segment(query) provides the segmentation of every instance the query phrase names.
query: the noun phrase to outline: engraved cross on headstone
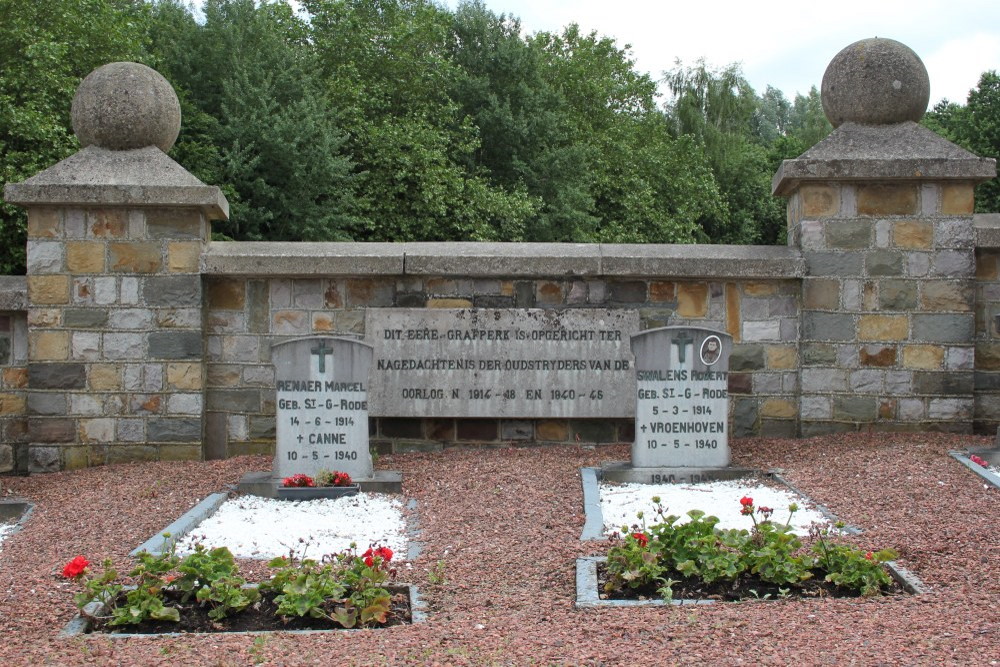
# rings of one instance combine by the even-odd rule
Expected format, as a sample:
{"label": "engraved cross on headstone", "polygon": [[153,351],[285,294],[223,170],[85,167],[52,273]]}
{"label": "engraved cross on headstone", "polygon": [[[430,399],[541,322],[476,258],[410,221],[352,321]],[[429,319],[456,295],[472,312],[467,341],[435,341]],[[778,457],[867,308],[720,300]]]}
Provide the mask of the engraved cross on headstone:
{"label": "engraved cross on headstone", "polygon": [[678,362],[683,363],[686,361],[686,350],[688,345],[694,342],[694,340],[687,332],[683,332],[671,339],[671,344],[672,344],[678,347]]}
{"label": "engraved cross on headstone", "polygon": [[325,373],[325,359],[326,355],[332,355],[334,350],[331,348],[327,347],[327,341],[323,338],[317,347],[311,348],[310,353],[318,356],[318,369],[319,373]]}

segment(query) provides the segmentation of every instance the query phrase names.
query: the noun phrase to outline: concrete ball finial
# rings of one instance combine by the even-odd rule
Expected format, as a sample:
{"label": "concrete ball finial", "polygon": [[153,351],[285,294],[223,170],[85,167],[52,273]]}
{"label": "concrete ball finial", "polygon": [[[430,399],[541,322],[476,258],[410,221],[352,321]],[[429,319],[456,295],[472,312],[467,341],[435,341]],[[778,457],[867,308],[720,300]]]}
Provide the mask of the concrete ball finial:
{"label": "concrete ball finial", "polygon": [[179,101],[170,83],[156,71],[142,64],[130,62],[116,62],[99,67],[89,74],[81,83],[72,102],[71,117],[74,131],[82,146],[92,145],[111,150],[125,150],[155,146],[166,152],[172,147],[179,133],[181,116]]}
{"label": "concrete ball finial", "polygon": [[832,125],[836,127],[847,121],[865,125],[881,125],[920,120],[926,110],[930,94],[929,78],[925,66],[915,52],[905,45],[895,40],[880,38],[872,38],[858,41],[846,47],[831,60],[823,77],[821,93],[823,108]]}

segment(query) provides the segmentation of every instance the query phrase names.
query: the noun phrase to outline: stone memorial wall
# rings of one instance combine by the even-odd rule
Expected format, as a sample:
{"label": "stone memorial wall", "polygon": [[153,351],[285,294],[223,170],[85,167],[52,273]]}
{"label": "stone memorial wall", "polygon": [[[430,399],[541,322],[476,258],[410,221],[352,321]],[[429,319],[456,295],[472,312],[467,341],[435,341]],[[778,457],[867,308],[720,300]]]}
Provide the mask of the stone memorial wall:
{"label": "stone memorial wall", "polygon": [[[281,408],[272,350],[286,340],[306,336],[358,336],[386,350],[387,365],[371,384],[370,444],[383,452],[473,444],[635,442],[635,388],[623,395],[627,335],[663,327],[707,329],[732,338],[726,380],[729,436],[799,436],[835,431],[880,430],[994,431],[1000,423],[999,220],[974,220],[974,186],[996,176],[995,159],[974,156],[913,122],[927,78],[919,59],[896,41],[873,39],[847,49],[831,64],[823,95],[837,126],[831,135],[796,159],[784,161],[772,184],[775,194],[788,199],[788,247],[457,243],[211,243],[211,220],[228,216],[228,204],[218,188],[201,183],[166,155],[179,129],[179,108],[168,83],[147,67],[125,63],[98,69],[77,93],[89,101],[73,119],[84,149],[24,182],[5,186],[5,200],[28,209],[27,275],[0,288],[0,425],[0,469],[39,472],[122,461],[220,457],[274,451]],[[565,322],[553,329],[579,332],[561,341],[531,320]],[[133,79],[151,84],[131,90],[127,109],[114,96]],[[450,368],[407,366],[416,359],[433,357]],[[100,122],[84,110],[100,108],[110,113]],[[462,314],[496,323],[455,321]],[[860,63],[851,61],[860,52],[876,54]]]}

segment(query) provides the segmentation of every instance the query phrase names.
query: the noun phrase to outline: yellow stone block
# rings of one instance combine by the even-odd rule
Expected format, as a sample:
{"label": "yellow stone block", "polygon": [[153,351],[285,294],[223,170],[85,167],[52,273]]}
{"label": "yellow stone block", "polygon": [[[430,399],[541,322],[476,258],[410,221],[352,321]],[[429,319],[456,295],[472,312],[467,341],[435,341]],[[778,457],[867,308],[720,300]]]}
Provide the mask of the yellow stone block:
{"label": "yellow stone block", "polygon": [[796,348],[787,346],[770,346],[766,349],[767,359],[767,368],[775,370],[784,370],[797,368],[798,364],[798,353]]}
{"label": "yellow stone block", "polygon": [[79,274],[96,274],[105,272],[105,248],[104,243],[79,241],[71,241],[66,244],[66,264],[69,272]]}
{"label": "yellow stone block", "polygon": [[70,285],[69,277],[64,275],[35,275],[27,277],[28,296],[30,304],[44,304],[48,305],[65,304],[69,303]]}
{"label": "yellow stone block", "polygon": [[769,296],[775,294],[777,291],[777,285],[774,283],[743,283],[743,292],[748,296]]}
{"label": "yellow stone block", "polygon": [[127,273],[156,273],[162,268],[162,250],[160,244],[151,242],[131,243],[118,243],[109,243],[110,265],[110,270],[114,272]]}
{"label": "yellow stone block", "polygon": [[65,360],[69,358],[69,342],[70,331],[34,331],[29,334],[29,355],[32,360]]}
{"label": "yellow stone block", "polygon": [[726,312],[726,330],[732,337],[734,343],[741,342],[741,324],[740,309],[741,299],[739,289],[736,284],[728,283],[725,286]]}
{"label": "yellow stone block", "polygon": [[89,466],[88,447],[67,447],[63,449],[63,470],[77,470],[85,468]]}
{"label": "yellow stone block", "polygon": [[980,280],[996,280],[1000,274],[998,271],[998,256],[996,252],[987,250],[976,250],[976,278]]}
{"label": "yellow stone block", "polygon": [[547,420],[536,423],[536,435],[539,440],[560,442],[568,440],[569,434],[568,423],[564,421]]}
{"label": "yellow stone block", "polygon": [[839,211],[839,189],[829,185],[807,185],[801,187],[799,191],[801,202],[801,215],[805,218],[828,217],[836,215]]}
{"label": "yellow stone block", "polygon": [[0,394],[0,416],[11,416],[24,415],[26,408],[26,400],[24,396],[10,393]]}
{"label": "yellow stone block", "polygon": [[312,331],[326,332],[334,330],[335,326],[333,317],[327,313],[314,313],[312,317]]}
{"label": "yellow stone block", "polygon": [[936,280],[924,282],[921,287],[921,308],[925,310],[959,312],[972,310],[973,300],[972,288],[961,282],[954,282]]}
{"label": "yellow stone block", "polygon": [[941,213],[945,215],[972,215],[974,212],[974,187],[970,184],[954,184],[941,186]]}
{"label": "yellow stone block", "polygon": [[898,248],[913,249],[931,249],[933,244],[933,226],[930,222],[922,221],[907,220],[897,222],[892,225],[892,241]]}
{"label": "yellow stone block", "polygon": [[458,298],[433,298],[427,300],[427,308],[471,308],[473,304],[470,300]]}
{"label": "yellow stone block", "polygon": [[90,389],[94,391],[114,391],[120,389],[121,383],[120,376],[120,372],[117,366],[113,364],[91,364],[88,369],[88,379]]}
{"label": "yellow stone block", "polygon": [[203,388],[202,371],[202,367],[201,363],[179,362],[167,364],[167,378],[168,388],[183,390],[199,390]]}
{"label": "yellow stone block", "polygon": [[28,383],[28,375],[27,368],[21,367],[9,367],[2,370],[3,387],[10,389],[25,388]]}
{"label": "yellow stone block", "polygon": [[61,309],[47,308],[29,308],[28,313],[28,323],[31,327],[40,328],[46,328],[55,327],[60,324],[62,311]]}
{"label": "yellow stone block", "polygon": [[197,273],[200,269],[200,259],[202,247],[201,242],[174,242],[168,243],[167,251],[168,253],[168,271],[175,273]]}
{"label": "yellow stone block", "polygon": [[859,340],[866,341],[877,341],[904,340],[908,337],[909,329],[909,321],[908,316],[862,315],[859,322]]}
{"label": "yellow stone block", "polygon": [[858,186],[857,193],[857,211],[859,215],[912,215],[917,212],[918,194],[916,185],[902,185],[872,184]]}
{"label": "yellow stone block", "polygon": [[783,399],[772,399],[765,400],[760,410],[760,416],[774,418],[793,418],[797,415],[798,411],[797,405],[791,401]]}
{"label": "yellow stone block", "polygon": [[206,287],[206,295],[209,308],[224,310],[241,310],[245,307],[246,291],[246,285],[245,281],[234,279],[222,279],[209,282]]}
{"label": "yellow stone block", "polygon": [[941,346],[927,345],[909,345],[904,347],[903,352],[903,364],[905,368],[927,370],[936,370],[941,368],[944,358],[944,350]]}
{"label": "yellow stone block", "polygon": [[202,460],[202,446],[195,444],[165,444],[159,446],[159,460],[164,461],[198,461]]}
{"label": "yellow stone block", "polygon": [[651,281],[649,285],[649,298],[650,302],[663,302],[672,301],[675,297],[675,283],[670,281]]}
{"label": "yellow stone block", "polygon": [[60,215],[58,209],[42,208],[30,208],[28,211],[27,234],[28,238],[58,238],[61,234]]}
{"label": "yellow stone block", "polygon": [[513,281],[502,281],[500,287],[500,294],[503,296],[515,296],[515,290]]}
{"label": "yellow stone block", "polygon": [[127,223],[127,211],[123,209],[97,209],[89,212],[88,215],[92,236],[99,238],[122,238],[126,236],[128,224]]}
{"label": "yellow stone block", "polygon": [[709,304],[709,292],[708,285],[704,283],[679,283],[677,286],[677,298],[678,302],[677,313],[680,317],[689,318],[702,318],[707,315]]}

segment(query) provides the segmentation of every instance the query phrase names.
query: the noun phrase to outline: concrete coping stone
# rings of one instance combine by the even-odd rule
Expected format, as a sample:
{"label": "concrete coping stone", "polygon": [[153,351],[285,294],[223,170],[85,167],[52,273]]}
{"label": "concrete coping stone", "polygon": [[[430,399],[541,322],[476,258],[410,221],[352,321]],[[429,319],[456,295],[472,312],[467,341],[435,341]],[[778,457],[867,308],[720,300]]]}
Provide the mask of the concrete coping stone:
{"label": "concrete coping stone", "polygon": [[888,125],[871,126],[848,122],[835,129],[829,136],[797,158],[784,161],[772,179],[772,193],[779,196],[789,196],[803,182],[820,181],[892,182],[897,181],[953,181],[980,182],[996,177],[996,159],[976,156],[912,121]]}
{"label": "concrete coping stone", "polygon": [[0,311],[27,311],[27,280],[25,276],[0,276]]}
{"label": "concrete coping stone", "polygon": [[4,198],[10,203],[27,206],[90,206],[179,207],[201,208],[210,219],[226,219],[229,213],[229,204],[219,188],[204,184],[155,146],[129,150],[114,151],[94,146],[89,146],[53,166],[19,183],[8,183],[4,189]]}
{"label": "concrete coping stone", "polygon": [[797,279],[805,275],[805,264],[799,249],[784,246],[680,245],[521,243],[294,243],[272,242],[214,242],[208,245],[204,259],[204,273],[211,275],[459,275],[472,277],[593,276],[633,277],[640,276],[698,279]]}

